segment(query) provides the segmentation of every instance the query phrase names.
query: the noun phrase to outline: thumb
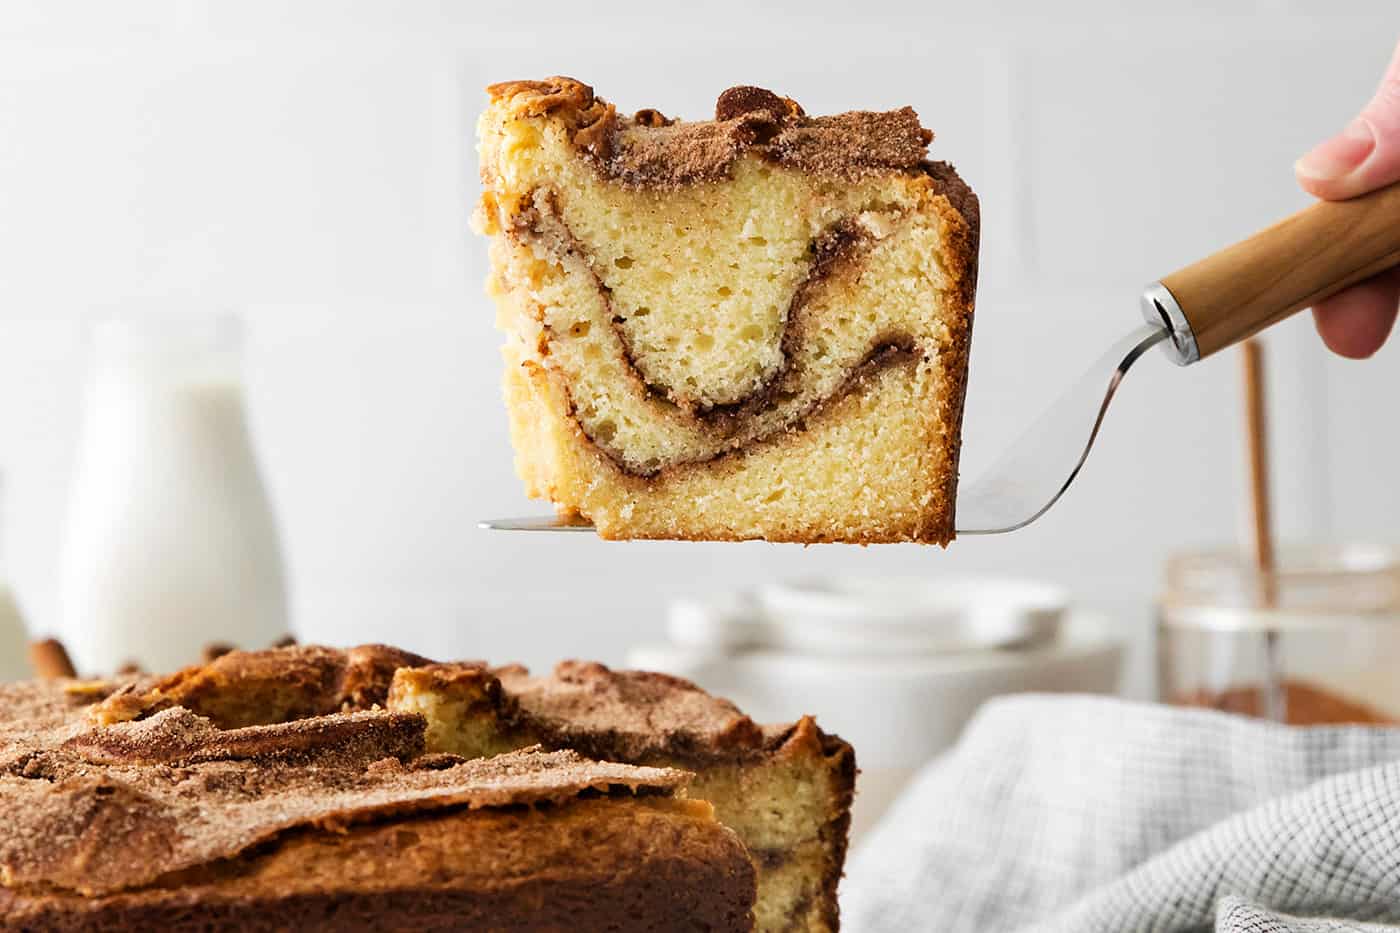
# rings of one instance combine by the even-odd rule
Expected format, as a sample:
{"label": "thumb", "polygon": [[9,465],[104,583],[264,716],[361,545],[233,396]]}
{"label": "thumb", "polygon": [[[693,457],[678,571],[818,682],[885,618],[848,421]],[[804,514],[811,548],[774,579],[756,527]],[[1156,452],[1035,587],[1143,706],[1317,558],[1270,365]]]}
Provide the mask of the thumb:
{"label": "thumb", "polygon": [[1400,180],[1400,44],[1376,93],[1355,119],[1339,134],[1316,147],[1295,163],[1295,173],[1302,187],[1314,196],[1328,200],[1340,200],[1357,196]]}

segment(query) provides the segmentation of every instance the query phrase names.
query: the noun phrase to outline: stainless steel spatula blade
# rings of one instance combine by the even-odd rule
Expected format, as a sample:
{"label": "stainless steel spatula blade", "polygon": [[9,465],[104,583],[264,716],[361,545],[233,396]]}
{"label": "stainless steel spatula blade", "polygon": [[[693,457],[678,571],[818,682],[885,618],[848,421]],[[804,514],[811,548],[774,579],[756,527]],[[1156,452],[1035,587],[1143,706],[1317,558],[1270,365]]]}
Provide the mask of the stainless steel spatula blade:
{"label": "stainless steel spatula blade", "polygon": [[1165,327],[1144,324],[1118,341],[1032,423],[1002,455],[970,485],[960,485],[956,503],[957,535],[988,535],[1014,531],[1040,518],[1064,495],[1086,462],[1117,389],[1133,364],[1153,347],[1170,338]]}
{"label": "stainless steel spatula blade", "polygon": [[556,516],[527,516],[521,517],[485,520],[479,522],[478,527],[489,530],[508,531],[587,532],[592,534],[595,530],[591,524],[572,523]]}

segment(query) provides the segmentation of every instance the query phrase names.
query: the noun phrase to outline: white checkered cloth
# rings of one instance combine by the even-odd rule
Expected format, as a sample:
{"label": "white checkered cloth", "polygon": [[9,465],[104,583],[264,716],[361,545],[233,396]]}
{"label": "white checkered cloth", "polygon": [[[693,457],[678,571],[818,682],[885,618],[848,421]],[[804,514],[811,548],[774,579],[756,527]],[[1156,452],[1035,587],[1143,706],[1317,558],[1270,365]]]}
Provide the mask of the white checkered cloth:
{"label": "white checkered cloth", "polygon": [[1023,695],[992,701],[970,723],[957,746],[924,769],[852,856],[842,888],[842,927],[855,933],[990,933],[1227,931],[1231,933],[1304,933],[1399,929],[1400,907],[1400,727],[1287,727],[1224,714],[1088,697]]}

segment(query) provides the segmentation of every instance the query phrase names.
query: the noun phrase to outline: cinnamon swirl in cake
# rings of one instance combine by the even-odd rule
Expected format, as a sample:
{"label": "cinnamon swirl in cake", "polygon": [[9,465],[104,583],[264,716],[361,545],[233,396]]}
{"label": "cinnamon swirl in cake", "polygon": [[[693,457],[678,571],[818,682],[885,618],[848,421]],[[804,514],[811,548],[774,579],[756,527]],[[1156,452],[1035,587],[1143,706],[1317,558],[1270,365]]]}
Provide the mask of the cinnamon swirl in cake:
{"label": "cinnamon swirl in cake", "polygon": [[752,86],[731,88],[719,97],[713,122],[681,122],[647,109],[627,119],[578,80],[555,78],[493,85],[479,128],[483,197],[476,224],[492,240],[489,287],[507,336],[505,390],[519,471],[530,495],[550,499],[562,514],[588,518],[605,538],[947,543],[952,538],[960,431],[976,274],[978,215],[976,198],[950,166],[925,159],[930,136],[912,109],[810,117],[792,100]]}

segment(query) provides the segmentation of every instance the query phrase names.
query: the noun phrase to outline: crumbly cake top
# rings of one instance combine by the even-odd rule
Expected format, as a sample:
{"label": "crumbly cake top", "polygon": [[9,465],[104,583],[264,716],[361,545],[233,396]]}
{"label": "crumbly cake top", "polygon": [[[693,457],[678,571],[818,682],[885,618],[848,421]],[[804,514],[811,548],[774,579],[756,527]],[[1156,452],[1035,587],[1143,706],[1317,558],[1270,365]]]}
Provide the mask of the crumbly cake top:
{"label": "crumbly cake top", "polygon": [[730,701],[711,695],[687,680],[660,673],[640,671],[615,671],[597,662],[563,661],[546,677],[532,677],[524,667],[514,666],[494,670],[507,696],[515,702],[535,732],[547,737],[547,744],[575,747],[600,757],[643,758],[650,754],[727,756],[763,748],[765,731]]}
{"label": "crumbly cake top", "polygon": [[86,713],[102,689],[58,681],[0,687],[0,807],[7,829],[0,837],[0,876],[8,886],[51,886],[87,894],[111,892],[149,883],[165,875],[227,858],[298,827],[329,828],[448,807],[473,808],[562,803],[590,793],[672,793],[689,782],[689,772],[590,761],[573,752],[529,749],[471,762],[450,755],[422,755],[424,721],[419,715],[367,710],[224,730],[184,707],[167,707],[143,719],[94,726]]}
{"label": "crumbly cake top", "polygon": [[520,664],[491,668],[480,662],[443,663],[401,670],[395,680],[390,702],[393,709],[416,693],[441,693],[457,699],[474,698],[475,712],[492,716],[518,741],[554,748],[573,748],[594,759],[641,761],[661,759],[699,767],[709,763],[760,758],[770,754],[830,754],[849,747],[838,737],[821,732],[810,715],[788,724],[757,724],[730,701],[711,695],[688,680],[656,672],[611,669],[601,663],[572,660],[559,663],[548,676],[534,676]]}
{"label": "crumbly cake top", "polygon": [[570,77],[554,77],[539,81],[509,81],[486,88],[492,101],[506,106],[513,114],[526,117],[548,115],[566,124],[575,145],[609,178],[633,187],[668,188],[725,177],[736,159],[750,152],[768,160],[812,173],[852,178],[880,172],[921,170],[933,135],[921,126],[916,112],[909,107],[883,112],[853,112],[828,116],[808,116],[795,101],[761,88],[746,86],[729,88],[718,97],[714,121],[681,121],[665,117],[653,108],[640,111],[630,118],[619,116],[614,105],[596,96],[591,87]]}
{"label": "crumbly cake top", "polygon": [[191,666],[164,677],[139,677],[121,685],[91,710],[96,723],[110,723],[139,718],[168,707],[183,706],[209,718],[220,727],[229,728],[290,720],[383,704],[395,671],[401,667],[414,667],[432,663],[419,655],[383,645],[369,644],[342,650],[313,645],[294,645],[260,651],[230,651],[205,664]]}
{"label": "crumbly cake top", "polygon": [[[315,720],[342,742],[358,745],[391,741],[383,713],[372,731],[349,712],[376,711],[385,703],[395,670],[411,669],[415,676],[444,684],[472,679],[505,722],[522,727],[547,746],[575,748],[591,758],[635,760],[663,754],[701,761],[760,755],[785,743],[795,732],[814,733],[823,745],[833,741],[806,718],[796,723],[758,725],[732,702],[710,694],[688,680],[656,672],[615,670],[597,662],[561,661],[548,676],[535,676],[519,664],[490,669],[483,661],[439,663],[383,645],[364,645],[346,649],[300,645],[252,652],[234,651],[164,678],[130,676],[101,681],[34,682],[0,688],[0,770],[26,750],[81,740],[90,755],[143,742],[174,760],[194,741],[184,731],[200,729],[201,755],[215,742],[218,756],[247,755],[262,742],[276,743],[280,756],[313,756],[324,751],[299,723]],[[131,729],[72,738],[78,729],[126,723]],[[162,711],[180,710],[181,715],[161,718]],[[396,744],[380,756],[400,753]]]}

